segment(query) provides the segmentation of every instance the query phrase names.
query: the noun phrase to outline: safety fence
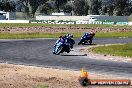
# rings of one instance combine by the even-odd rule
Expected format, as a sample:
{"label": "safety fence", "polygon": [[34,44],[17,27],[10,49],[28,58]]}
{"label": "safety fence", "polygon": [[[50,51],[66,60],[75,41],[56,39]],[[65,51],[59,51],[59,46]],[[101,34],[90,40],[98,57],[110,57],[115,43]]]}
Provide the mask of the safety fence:
{"label": "safety fence", "polygon": [[50,24],[103,24],[116,25],[132,25],[132,22],[117,22],[103,21],[67,21],[59,20],[61,21],[51,20],[0,20],[0,23],[37,23]]}
{"label": "safety fence", "polygon": [[0,20],[0,23],[29,23],[29,20]]}
{"label": "safety fence", "polygon": [[118,25],[128,25],[128,22],[117,22],[103,21],[66,21],[60,20],[61,21],[52,20],[30,20],[29,23],[38,23],[51,24],[106,24],[115,25],[113,24]]}

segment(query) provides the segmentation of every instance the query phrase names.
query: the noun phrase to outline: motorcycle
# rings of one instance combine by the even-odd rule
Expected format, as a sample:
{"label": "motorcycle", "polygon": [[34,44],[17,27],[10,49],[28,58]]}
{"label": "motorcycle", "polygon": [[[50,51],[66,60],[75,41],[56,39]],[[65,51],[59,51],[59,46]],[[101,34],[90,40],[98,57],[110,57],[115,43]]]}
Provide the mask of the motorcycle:
{"label": "motorcycle", "polygon": [[61,53],[65,52],[69,53],[70,51],[70,47],[67,45],[60,42],[57,44],[55,45],[57,46],[54,46],[53,54],[59,55]]}
{"label": "motorcycle", "polygon": [[78,45],[82,44],[83,45],[84,45],[89,43],[91,46],[93,38],[94,37],[82,37],[79,42]]}

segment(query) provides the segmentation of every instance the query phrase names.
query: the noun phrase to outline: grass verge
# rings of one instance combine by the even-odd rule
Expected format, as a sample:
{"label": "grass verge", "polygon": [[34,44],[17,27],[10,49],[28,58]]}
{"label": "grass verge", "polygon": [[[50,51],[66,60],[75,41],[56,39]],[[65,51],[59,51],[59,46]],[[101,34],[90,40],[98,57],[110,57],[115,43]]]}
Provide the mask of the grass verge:
{"label": "grass verge", "polygon": [[44,85],[41,85],[37,86],[37,88],[49,88],[49,86]]}
{"label": "grass verge", "polygon": [[130,57],[132,57],[132,43],[128,43],[130,44],[118,45],[105,46],[101,46],[94,48],[89,49],[93,52],[100,54],[106,54],[116,56],[122,56],[127,57],[125,56]]}
{"label": "grass verge", "polygon": [[132,32],[109,32],[107,33],[98,33],[97,32],[96,37],[101,38],[114,38],[125,37],[129,37],[127,38],[132,37]]}
{"label": "grass verge", "polygon": [[41,26],[77,26],[84,27],[95,28],[99,27],[97,28],[132,28],[132,26],[123,25],[123,26],[118,25],[114,26],[116,25],[101,24],[48,24],[34,23],[0,23],[0,27],[28,27]]}
{"label": "grass verge", "polygon": [[[0,33],[0,39],[21,39],[36,38],[57,38],[61,35],[65,35],[68,33],[21,33],[17,34],[13,33]],[[96,33],[96,36],[94,37],[101,38],[111,38],[126,37],[132,37],[132,32],[113,32],[111,33]],[[80,38],[81,37],[83,33],[72,33],[74,36],[74,38]]]}

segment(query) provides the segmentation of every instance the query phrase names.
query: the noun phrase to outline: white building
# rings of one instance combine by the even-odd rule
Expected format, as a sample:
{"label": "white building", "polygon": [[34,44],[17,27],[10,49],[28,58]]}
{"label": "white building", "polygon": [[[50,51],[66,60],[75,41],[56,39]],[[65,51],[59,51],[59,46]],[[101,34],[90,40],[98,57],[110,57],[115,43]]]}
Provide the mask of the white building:
{"label": "white building", "polygon": [[16,20],[16,12],[8,12],[0,11],[0,20]]}

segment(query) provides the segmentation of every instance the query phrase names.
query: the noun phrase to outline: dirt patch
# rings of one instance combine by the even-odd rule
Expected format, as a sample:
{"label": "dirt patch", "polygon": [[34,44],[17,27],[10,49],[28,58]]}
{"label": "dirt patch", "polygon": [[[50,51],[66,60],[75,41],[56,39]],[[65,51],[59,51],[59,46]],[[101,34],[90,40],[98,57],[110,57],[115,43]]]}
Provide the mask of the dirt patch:
{"label": "dirt patch", "polygon": [[56,33],[65,32],[65,33],[72,32],[76,32],[77,33],[82,32],[80,33],[87,32],[92,32],[90,31],[97,32],[127,32],[125,31],[129,32],[127,31],[132,31],[132,28],[98,28],[97,26],[97,28],[78,26],[43,26],[39,27],[38,26],[34,27],[1,27],[0,30],[1,33]]}
{"label": "dirt patch", "polygon": [[[1,63],[0,66],[0,84],[1,88],[37,88],[39,84],[40,85],[48,86],[53,88],[57,88],[61,87],[60,88],[64,87],[66,88],[70,88],[70,86],[72,86],[74,87],[72,88],[77,88],[75,87],[74,86],[80,86],[77,80],[78,76],[80,75],[79,72],[70,71],[66,70],[68,71],[63,70],[47,68],[40,67],[24,66],[20,65],[4,64]],[[72,81],[69,81],[70,80]]]}
{"label": "dirt patch", "polygon": [[[41,88],[40,86],[42,86],[42,88],[78,88],[82,88],[78,81],[78,77],[81,75],[81,71],[64,70],[54,69],[50,68],[38,67],[28,66],[18,65],[8,64],[0,63],[0,88]],[[114,75],[110,75],[108,76],[103,74],[103,75],[99,73],[91,73],[90,71],[89,76],[90,78],[99,79],[103,78],[106,79],[114,77],[112,76]],[[120,87],[115,87],[111,86],[113,87],[103,87],[106,88],[118,88]],[[101,87],[93,87],[96,88],[103,88]],[[117,77],[116,75],[116,78],[120,78],[122,77]],[[94,88],[92,87],[91,87],[89,88]],[[123,88],[122,86],[121,88]],[[128,88],[130,88],[129,86]]]}

